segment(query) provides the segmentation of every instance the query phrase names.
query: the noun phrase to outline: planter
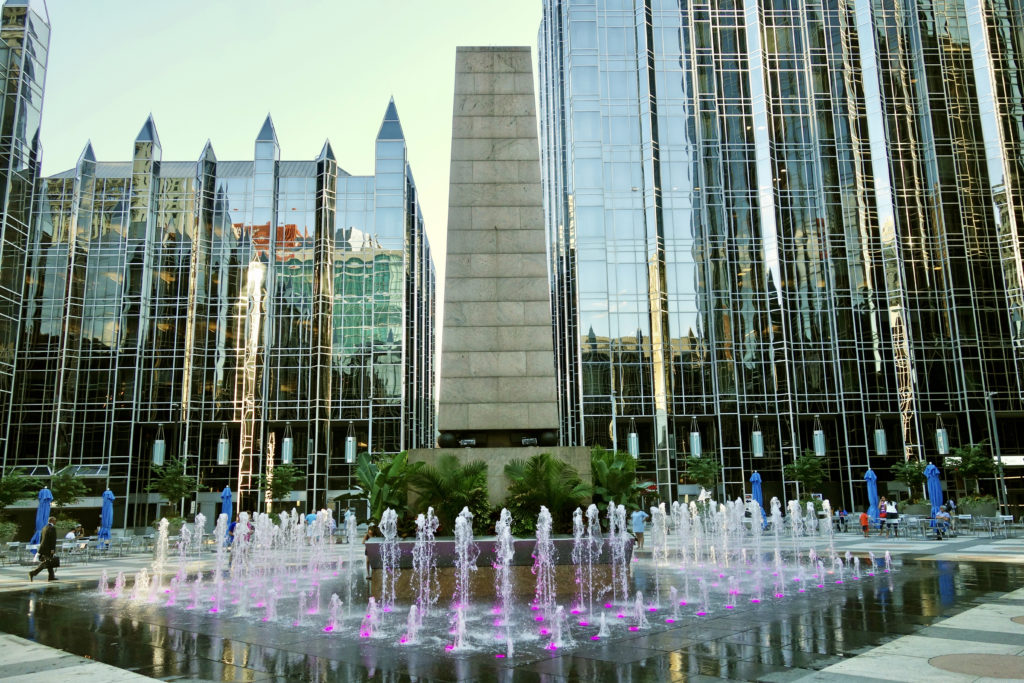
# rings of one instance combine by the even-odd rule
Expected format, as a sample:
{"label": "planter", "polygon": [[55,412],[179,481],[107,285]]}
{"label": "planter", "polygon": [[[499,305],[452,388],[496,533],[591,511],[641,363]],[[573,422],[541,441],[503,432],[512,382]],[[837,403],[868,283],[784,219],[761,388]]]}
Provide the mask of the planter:
{"label": "planter", "polygon": [[994,502],[963,502],[957,509],[958,514],[969,514],[975,517],[995,517],[998,510],[998,505]]}
{"label": "planter", "polygon": [[930,503],[916,503],[912,504],[906,504],[898,508],[901,515],[930,516],[931,514],[932,507]]}

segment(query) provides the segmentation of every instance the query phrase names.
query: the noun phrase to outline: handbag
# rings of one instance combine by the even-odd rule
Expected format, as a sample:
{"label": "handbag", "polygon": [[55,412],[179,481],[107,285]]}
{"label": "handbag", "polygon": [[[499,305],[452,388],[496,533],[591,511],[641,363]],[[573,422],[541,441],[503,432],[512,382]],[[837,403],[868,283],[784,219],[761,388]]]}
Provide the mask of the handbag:
{"label": "handbag", "polygon": [[53,568],[57,568],[60,567],[60,557],[55,555],[50,559],[49,566]]}

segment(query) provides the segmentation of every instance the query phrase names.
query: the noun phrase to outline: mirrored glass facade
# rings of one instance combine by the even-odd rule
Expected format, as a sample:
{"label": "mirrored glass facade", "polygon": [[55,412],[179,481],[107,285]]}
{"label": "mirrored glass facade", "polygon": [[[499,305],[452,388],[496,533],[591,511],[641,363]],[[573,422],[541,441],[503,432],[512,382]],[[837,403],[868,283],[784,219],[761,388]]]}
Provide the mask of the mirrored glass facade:
{"label": "mirrored glass facade", "polygon": [[32,6],[26,1],[10,0],[0,8],[0,121],[0,453],[6,466],[9,410],[13,395],[15,362],[22,311],[22,290],[32,217],[33,202],[39,173],[40,156],[39,131],[49,40],[49,28],[44,6]]}
{"label": "mirrored glass facade", "polygon": [[[42,180],[28,260],[21,344],[18,359],[8,452],[24,467],[94,466],[118,497],[127,497],[127,523],[146,524],[155,511],[147,506],[153,442],[163,436],[167,458],[181,456],[200,483],[200,501],[215,500],[228,484],[248,509],[258,507],[258,476],[281,461],[284,438],[291,438],[294,464],[306,474],[304,508],[321,507],[350,484],[351,468],[344,456],[345,439],[352,429],[360,451],[393,452],[434,443],[434,270],[398,113],[389,103],[376,142],[375,174],[355,177],[340,169],[328,142],[314,161],[282,161],[270,116],[257,135],[252,161],[219,161],[208,142],[198,161],[163,161],[156,126],[147,119],[128,162],[98,162],[88,146],[75,168]],[[231,441],[228,462],[217,462],[219,439]]]}
{"label": "mirrored glass facade", "polygon": [[[699,432],[705,456],[721,458],[728,496],[741,496],[754,469],[764,477],[766,495],[792,494],[780,467],[814,445],[813,432],[820,423],[830,481],[824,492],[836,503],[864,502],[863,473],[905,458],[937,459],[936,425],[940,417],[954,446],[993,438],[996,427],[1013,503],[1024,493],[1015,473],[1024,461],[1022,382],[1024,343],[1022,242],[1024,97],[1021,90],[1024,11],[1020,3],[1003,0],[956,0],[920,3],[901,0],[691,2],[676,0],[545,0],[540,36],[541,129],[563,435],[572,444],[626,447],[628,433],[638,433],[641,464],[666,498],[680,479],[678,457],[689,452],[691,432]],[[874,445],[876,422],[888,437],[885,456]],[[758,424],[765,455],[755,458],[752,442]]]}

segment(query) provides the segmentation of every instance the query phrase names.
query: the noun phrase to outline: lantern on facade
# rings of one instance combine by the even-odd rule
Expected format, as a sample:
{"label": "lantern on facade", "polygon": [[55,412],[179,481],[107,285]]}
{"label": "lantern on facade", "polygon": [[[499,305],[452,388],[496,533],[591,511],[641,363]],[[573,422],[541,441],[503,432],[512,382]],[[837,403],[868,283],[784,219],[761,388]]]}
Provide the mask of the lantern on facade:
{"label": "lantern on facade", "polygon": [[813,448],[814,454],[818,457],[824,457],[826,453],[825,435],[820,422],[819,417],[815,414],[814,421],[814,427],[812,437]]}
{"label": "lantern on facade", "polygon": [[222,466],[227,465],[229,461],[231,445],[226,425],[222,425],[222,429],[220,435],[217,446],[216,457],[216,464]]}
{"label": "lantern on facade", "polygon": [[155,439],[152,445],[152,465],[158,467],[163,466],[164,464],[166,448],[166,444],[162,425],[160,425],[157,432]]}
{"label": "lantern on facade", "polygon": [[344,451],[346,464],[351,464],[355,462],[357,445],[353,422],[350,421],[345,442],[345,449]]}
{"label": "lantern on facade", "polygon": [[627,448],[629,453],[633,459],[638,459],[639,455],[639,440],[635,420],[631,419],[627,436]]}
{"label": "lantern on facade", "polygon": [[764,457],[764,445],[763,434],[759,423],[758,416],[754,416],[753,428],[751,435],[751,446],[753,457],[760,458]]}
{"label": "lantern on facade", "polygon": [[937,416],[936,427],[936,443],[938,454],[945,456],[950,453],[948,433],[943,424],[941,416]]}
{"label": "lantern on facade", "polygon": [[696,418],[692,417],[689,439],[690,445],[690,455],[693,457],[701,457],[702,449],[701,436]]}
{"label": "lantern on facade", "polygon": [[290,425],[290,423],[288,423],[285,428],[281,448],[281,460],[282,464],[289,465],[293,464],[294,448],[294,442]]}
{"label": "lantern on facade", "polygon": [[875,453],[880,456],[885,456],[887,453],[887,438],[880,416],[876,416],[874,432]]}

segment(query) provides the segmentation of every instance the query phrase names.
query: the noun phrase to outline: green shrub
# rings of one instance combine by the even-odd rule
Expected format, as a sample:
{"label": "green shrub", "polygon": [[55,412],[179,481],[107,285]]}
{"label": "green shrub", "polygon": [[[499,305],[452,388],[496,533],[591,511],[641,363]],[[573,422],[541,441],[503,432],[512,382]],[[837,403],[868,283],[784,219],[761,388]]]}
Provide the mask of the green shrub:
{"label": "green shrub", "polygon": [[590,490],[594,503],[605,508],[610,501],[624,505],[628,508],[638,507],[640,495],[646,490],[645,484],[638,483],[636,477],[636,461],[627,453],[607,450],[599,446],[594,446],[591,450],[591,469],[593,484]]}
{"label": "green shrub", "polygon": [[529,534],[536,530],[536,520],[542,505],[547,507],[551,514],[553,531],[560,533],[571,532],[572,513],[586,498],[589,487],[582,483],[575,468],[547,453],[541,453],[526,460],[516,459],[506,465],[505,472],[510,481],[509,492],[505,505],[513,517],[513,533],[517,535]]}
{"label": "green shrub", "polygon": [[410,486],[418,494],[417,512],[425,512],[428,507],[433,507],[440,524],[439,534],[444,535],[453,535],[455,519],[464,508],[468,508],[474,517],[474,529],[480,531],[489,520],[490,513],[487,484],[487,464],[478,460],[461,465],[457,457],[451,454],[443,454],[438,458],[435,466],[424,466],[413,473],[409,479]]}

